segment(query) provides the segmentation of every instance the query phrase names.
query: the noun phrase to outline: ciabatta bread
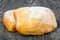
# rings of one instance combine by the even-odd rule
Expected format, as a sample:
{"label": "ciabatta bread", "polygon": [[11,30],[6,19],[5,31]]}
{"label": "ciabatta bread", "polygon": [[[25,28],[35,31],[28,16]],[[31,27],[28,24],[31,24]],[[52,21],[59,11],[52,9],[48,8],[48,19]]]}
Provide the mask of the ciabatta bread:
{"label": "ciabatta bread", "polygon": [[46,33],[51,32],[54,30],[55,30],[55,29],[57,26],[57,24],[55,16],[52,10],[48,8],[44,7],[21,7],[23,8],[19,8],[14,11],[14,14],[16,22],[16,30],[20,33],[26,35],[41,35]]}

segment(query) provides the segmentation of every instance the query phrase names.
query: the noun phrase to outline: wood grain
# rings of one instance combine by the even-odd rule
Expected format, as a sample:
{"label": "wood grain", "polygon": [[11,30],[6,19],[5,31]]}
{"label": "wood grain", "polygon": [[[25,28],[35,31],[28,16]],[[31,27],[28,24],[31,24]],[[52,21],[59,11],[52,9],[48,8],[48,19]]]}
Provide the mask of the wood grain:
{"label": "wood grain", "polygon": [[[60,0],[0,0],[0,40],[60,40]],[[19,32],[12,33],[7,31],[2,22],[2,18],[5,11],[15,9],[21,7],[25,7],[26,6],[42,6],[50,8],[54,11],[57,21],[58,25],[57,29],[53,32],[46,34],[42,36],[34,36],[28,35],[30,36],[24,36],[18,33]]]}

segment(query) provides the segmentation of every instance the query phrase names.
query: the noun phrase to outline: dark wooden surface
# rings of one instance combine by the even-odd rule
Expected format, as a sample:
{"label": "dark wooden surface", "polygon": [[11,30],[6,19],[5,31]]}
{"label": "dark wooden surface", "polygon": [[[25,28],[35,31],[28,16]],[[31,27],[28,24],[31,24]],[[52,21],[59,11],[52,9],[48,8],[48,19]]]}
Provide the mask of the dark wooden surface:
{"label": "dark wooden surface", "polygon": [[[0,0],[0,40],[60,40],[60,0]],[[17,32],[13,33],[8,32],[5,28],[2,22],[2,17],[5,11],[18,8],[21,7],[25,7],[26,6],[42,6],[50,8],[53,10],[57,19],[58,26],[56,30],[53,32],[46,34],[42,36],[30,36],[32,35],[28,36],[25,36],[21,35]]]}

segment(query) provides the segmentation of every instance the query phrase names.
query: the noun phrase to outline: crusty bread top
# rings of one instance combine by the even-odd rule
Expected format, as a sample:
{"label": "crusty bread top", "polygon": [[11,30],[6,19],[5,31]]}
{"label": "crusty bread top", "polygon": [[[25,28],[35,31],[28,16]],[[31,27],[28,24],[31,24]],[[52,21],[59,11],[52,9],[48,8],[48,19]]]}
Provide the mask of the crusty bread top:
{"label": "crusty bread top", "polygon": [[4,13],[4,17],[9,19],[11,21],[15,22],[14,15],[14,10],[9,10]]}
{"label": "crusty bread top", "polygon": [[[32,18],[42,19],[38,22],[43,23],[53,25],[55,27],[57,27],[57,24],[55,16],[52,10],[48,8],[44,7],[21,7],[23,8],[19,8],[15,10],[16,12],[20,11],[24,12],[23,13],[21,16],[25,15],[26,14],[30,15],[28,16],[29,22],[31,17]],[[16,10],[17,10],[18,11],[16,11]]]}

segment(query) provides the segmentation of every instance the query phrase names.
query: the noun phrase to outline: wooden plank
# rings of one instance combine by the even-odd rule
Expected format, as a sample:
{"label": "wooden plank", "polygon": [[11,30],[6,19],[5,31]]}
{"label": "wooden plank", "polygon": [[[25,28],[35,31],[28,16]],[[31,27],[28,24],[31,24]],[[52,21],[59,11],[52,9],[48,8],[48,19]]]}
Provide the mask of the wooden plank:
{"label": "wooden plank", "polygon": [[[3,1],[0,0],[0,40],[60,40],[60,0],[1,0]],[[18,33],[19,32],[13,33],[11,33],[7,31],[2,22],[2,18],[5,11],[15,9],[20,7],[24,7],[25,6],[42,6],[50,8],[53,10],[56,16],[58,24],[58,28],[53,32],[46,34],[42,36],[30,36],[32,35],[28,36],[24,36]]]}

